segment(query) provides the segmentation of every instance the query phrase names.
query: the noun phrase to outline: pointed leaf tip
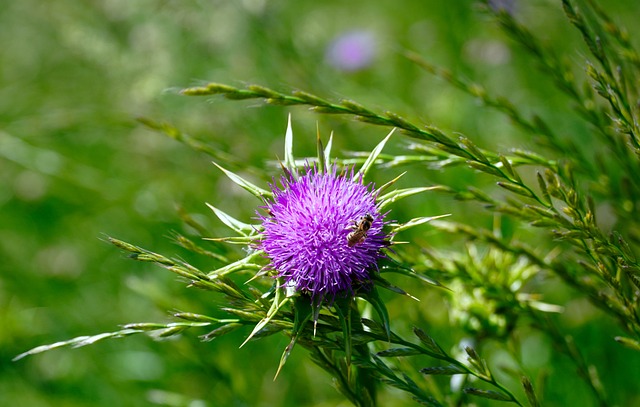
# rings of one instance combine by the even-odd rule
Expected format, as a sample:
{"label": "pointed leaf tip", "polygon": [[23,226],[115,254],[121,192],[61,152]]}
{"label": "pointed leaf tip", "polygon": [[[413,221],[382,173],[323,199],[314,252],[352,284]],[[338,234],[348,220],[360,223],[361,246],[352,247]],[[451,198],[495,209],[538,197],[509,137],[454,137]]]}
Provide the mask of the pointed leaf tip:
{"label": "pointed leaf tip", "polygon": [[272,197],[272,192],[268,191],[257,186],[249,181],[217,164],[214,160],[212,163],[222,171],[230,180],[249,192],[258,198],[263,197]]}
{"label": "pointed leaf tip", "polygon": [[382,209],[388,205],[406,197],[407,197],[423,192],[431,190],[438,189],[438,186],[433,186],[429,187],[421,187],[401,189],[394,190],[378,198],[378,207]]}
{"label": "pointed leaf tip", "polygon": [[333,135],[334,135],[333,130],[330,134],[330,136],[326,146],[324,150],[324,158],[326,163],[330,163],[331,158],[330,157],[332,147]]}
{"label": "pointed leaf tip", "polygon": [[397,128],[393,128],[385,138],[373,149],[371,153],[367,158],[357,174],[357,177],[361,176],[365,177],[370,168],[371,168],[382,151],[386,143],[395,131]]}
{"label": "pointed leaf tip", "polygon": [[205,203],[223,223],[236,232],[240,234],[245,237],[251,235],[255,230],[253,226],[240,221],[231,216],[219,209],[208,203]]}
{"label": "pointed leaf tip", "polygon": [[285,134],[285,141],[284,162],[284,166],[289,170],[295,170],[295,159],[293,153],[293,135],[291,121],[291,114],[289,114],[287,121],[287,128]]}
{"label": "pointed leaf tip", "polygon": [[313,314],[313,309],[310,301],[307,298],[299,297],[294,298],[294,325],[292,331],[292,337],[290,342],[285,349],[281,357],[280,362],[273,380],[275,381],[281,371],[292,351],[297,341],[300,334],[305,326],[310,320]]}
{"label": "pointed leaf tip", "polygon": [[451,214],[445,214],[441,215],[427,217],[421,217],[412,219],[409,221],[402,224],[398,224],[392,225],[392,232],[397,233],[422,224],[446,217],[451,216]]}
{"label": "pointed leaf tip", "polygon": [[378,193],[381,193],[386,190],[393,185],[403,176],[408,172],[406,171],[405,171],[390,181],[383,185],[378,189]]}

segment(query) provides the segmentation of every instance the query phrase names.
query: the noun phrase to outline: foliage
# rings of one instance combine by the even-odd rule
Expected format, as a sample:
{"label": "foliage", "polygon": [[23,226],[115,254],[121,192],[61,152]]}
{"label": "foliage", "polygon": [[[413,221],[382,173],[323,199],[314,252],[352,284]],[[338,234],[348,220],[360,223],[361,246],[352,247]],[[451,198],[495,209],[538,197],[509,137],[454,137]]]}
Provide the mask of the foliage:
{"label": "foliage", "polygon": [[[278,281],[266,276],[261,252],[234,252],[225,242],[251,246],[256,228],[221,210],[223,203],[209,205],[218,219],[240,235],[219,239],[199,217],[180,211],[186,232],[175,232],[172,239],[184,250],[179,257],[163,255],[112,237],[106,239],[136,260],[161,266],[207,294],[201,301],[218,298],[216,307],[189,300],[189,311],[174,311],[175,323],[129,323],[120,330],[92,336],[84,336],[32,349],[18,358],[64,346],[80,347],[105,339],[149,332],[154,339],[172,338],[188,330],[207,328],[200,340],[245,337],[245,348],[279,333],[287,337],[276,376],[305,364],[284,364],[293,354],[294,343],[307,350],[311,360],[329,375],[338,391],[356,406],[403,405],[413,401],[426,405],[492,405],[497,401],[526,405],[609,405],[634,403],[633,374],[640,363],[640,267],[636,255],[640,241],[637,212],[640,205],[638,103],[639,57],[627,33],[593,0],[578,2],[562,0],[562,11],[585,45],[584,75],[535,31],[519,21],[517,12],[490,0],[482,8],[541,73],[534,81],[548,80],[556,88],[556,97],[572,105],[572,111],[563,111],[560,122],[530,111],[530,106],[495,93],[457,70],[442,69],[417,51],[404,51],[401,57],[486,106],[472,114],[491,114],[511,120],[514,136],[497,144],[488,135],[466,136],[380,109],[376,95],[361,103],[347,98],[336,100],[316,94],[330,94],[330,88],[321,80],[314,84],[320,91],[300,90],[285,92],[260,85],[201,84],[179,90],[181,95],[249,101],[292,109],[303,106],[338,123],[350,118],[366,124],[358,133],[372,135],[398,128],[406,141],[399,153],[383,151],[387,138],[369,152],[351,152],[349,157],[333,161],[342,168],[355,164],[365,173],[408,171],[385,186],[410,183],[381,197],[384,204],[390,203],[394,220],[412,211],[407,202],[418,202],[419,214],[407,222],[397,221],[389,225],[396,244],[380,265],[380,272],[413,277],[410,288],[399,288],[391,278],[378,276],[373,290],[323,308],[312,325],[304,297],[288,297]],[[197,140],[171,125],[143,117],[140,122],[212,157],[230,180],[260,198],[271,193],[249,180],[249,176],[269,179],[279,173],[253,160],[251,166],[218,146]],[[286,141],[283,168],[290,170],[312,160],[330,161],[318,136],[316,156],[297,161],[293,156],[290,137]],[[232,377],[263,375],[238,363],[230,367]],[[621,364],[611,365],[598,353],[615,355]],[[167,308],[181,308],[181,301],[166,297]],[[416,200],[440,201],[447,209],[438,213],[435,205]],[[379,287],[400,295],[396,298],[380,292]],[[442,212],[451,213],[448,219],[437,219]],[[587,390],[577,395],[573,387]],[[599,341],[588,345],[595,334]]]}

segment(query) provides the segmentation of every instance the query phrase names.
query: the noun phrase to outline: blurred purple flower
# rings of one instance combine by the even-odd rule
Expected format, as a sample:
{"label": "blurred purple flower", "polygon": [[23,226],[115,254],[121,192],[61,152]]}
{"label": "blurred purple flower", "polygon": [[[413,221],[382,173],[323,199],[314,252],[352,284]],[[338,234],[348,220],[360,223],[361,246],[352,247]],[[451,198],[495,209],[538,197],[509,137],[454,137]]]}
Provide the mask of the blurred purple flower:
{"label": "blurred purple flower", "polygon": [[488,4],[491,9],[496,12],[504,11],[512,16],[515,12],[516,4],[516,0],[488,0]]}
{"label": "blurred purple flower", "polygon": [[376,42],[374,34],[368,31],[357,30],[344,33],[333,41],[329,46],[326,53],[326,60],[332,66],[340,70],[347,71],[356,71],[361,70],[369,66],[372,62],[376,54]]}
{"label": "blurred purple flower", "polygon": [[[269,215],[259,215],[264,227],[263,238],[260,245],[270,260],[270,267],[276,271],[279,277],[283,277],[287,286],[295,287],[296,291],[310,294],[318,305],[326,298],[332,301],[338,294],[353,293],[354,285],[365,284],[371,280],[371,273],[376,272],[377,260],[383,256],[381,249],[388,246],[387,236],[382,230],[384,222],[376,203],[377,192],[373,188],[373,184],[363,185],[361,176],[354,176],[353,171],[338,175],[335,166],[323,173],[315,166],[306,169],[302,175],[289,173],[281,178],[281,188],[272,183],[273,200],[267,202],[264,208]],[[365,239],[349,242],[356,222],[366,220],[366,215],[372,216]]]}

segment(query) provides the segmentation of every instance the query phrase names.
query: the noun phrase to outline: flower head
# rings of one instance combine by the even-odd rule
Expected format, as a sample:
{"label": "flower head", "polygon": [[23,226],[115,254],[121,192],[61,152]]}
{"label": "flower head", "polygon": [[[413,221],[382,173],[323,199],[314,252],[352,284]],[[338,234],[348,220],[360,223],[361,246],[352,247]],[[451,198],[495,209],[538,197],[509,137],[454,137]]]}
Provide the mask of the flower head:
{"label": "flower head", "polygon": [[326,56],[327,62],[332,66],[340,70],[352,72],[361,70],[366,68],[370,65],[374,58],[376,53],[376,39],[372,32],[357,30],[344,33],[332,42],[327,51]]}
{"label": "flower head", "polygon": [[353,170],[339,175],[335,166],[324,172],[314,166],[305,168],[302,174],[289,173],[281,178],[281,186],[272,183],[273,197],[264,208],[269,215],[260,215],[264,226],[263,237],[260,244],[270,261],[270,267],[276,271],[278,276],[284,278],[286,285],[295,287],[296,291],[308,293],[316,300],[322,301],[325,297],[334,298],[337,294],[353,292],[354,285],[365,284],[371,280],[371,273],[376,271],[377,260],[383,256],[381,249],[387,246],[387,236],[382,230],[384,222],[376,202],[376,193],[372,184],[364,185],[361,176],[355,176]]}

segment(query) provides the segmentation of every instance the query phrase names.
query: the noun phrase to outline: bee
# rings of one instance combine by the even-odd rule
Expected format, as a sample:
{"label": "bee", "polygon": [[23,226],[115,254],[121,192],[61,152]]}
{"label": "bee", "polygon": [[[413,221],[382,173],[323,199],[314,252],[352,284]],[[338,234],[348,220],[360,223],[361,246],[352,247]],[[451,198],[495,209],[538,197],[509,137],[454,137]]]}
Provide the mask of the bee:
{"label": "bee", "polygon": [[357,222],[350,228],[354,229],[348,234],[347,238],[348,246],[352,247],[363,242],[367,236],[367,233],[371,227],[374,219],[371,215],[367,213]]}

